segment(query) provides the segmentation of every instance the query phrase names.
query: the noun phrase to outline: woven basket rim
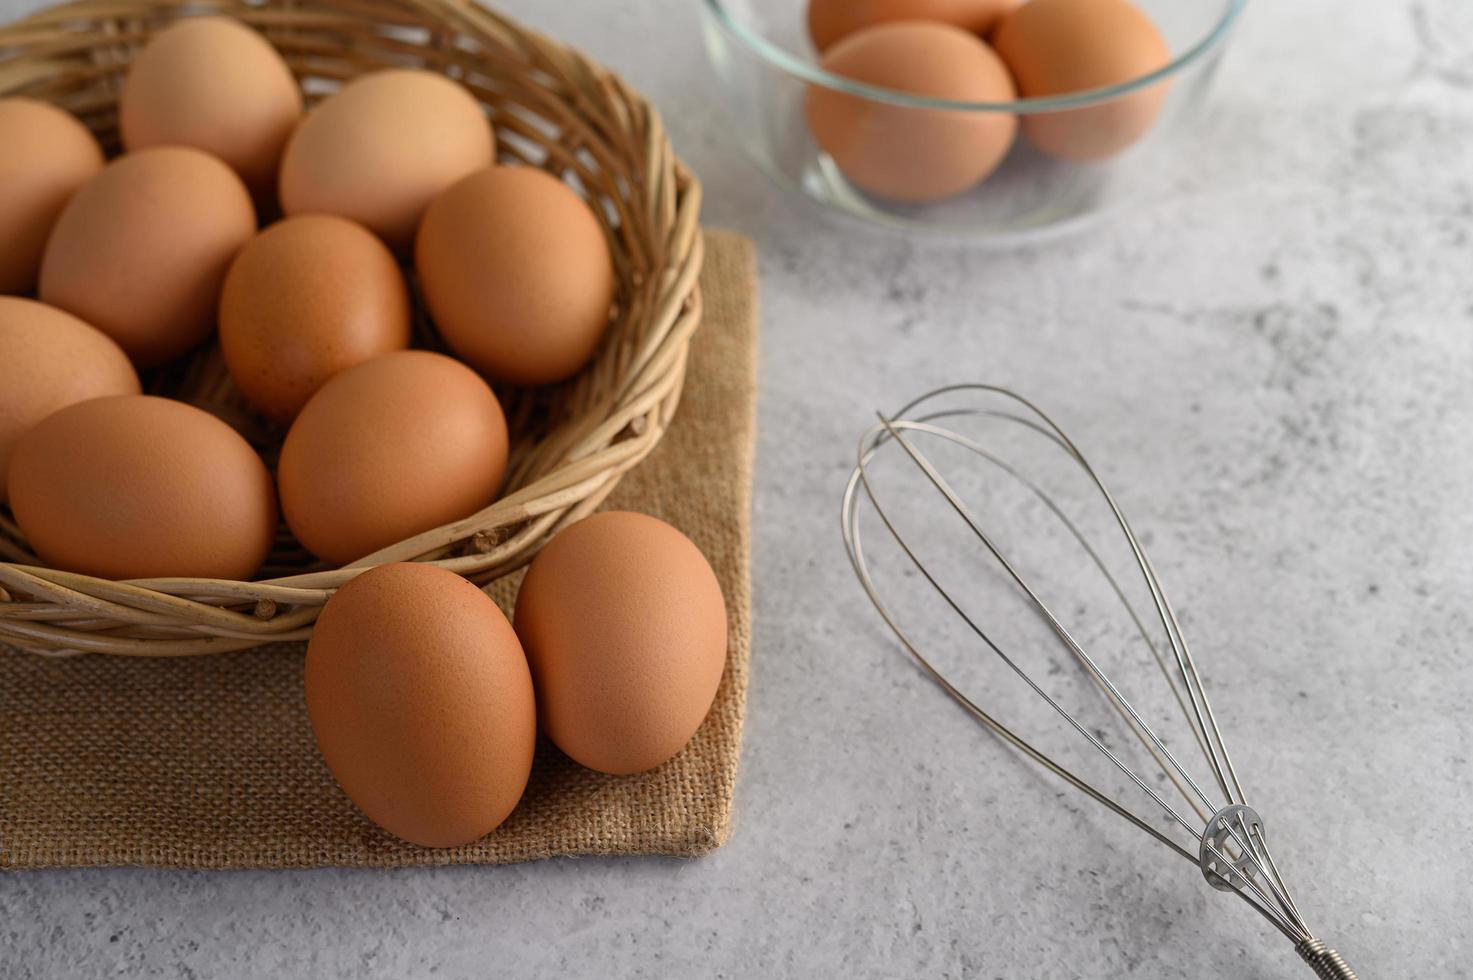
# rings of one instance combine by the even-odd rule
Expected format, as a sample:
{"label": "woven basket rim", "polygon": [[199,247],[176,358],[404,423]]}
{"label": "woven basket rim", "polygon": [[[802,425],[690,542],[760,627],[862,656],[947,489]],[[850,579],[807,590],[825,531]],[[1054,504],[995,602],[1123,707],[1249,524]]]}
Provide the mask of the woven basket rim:
{"label": "woven basket rim", "polygon": [[233,0],[75,0],[0,26],[0,96],[30,96],[60,104],[96,126],[112,124],[119,74],[135,48],[177,16],[233,16],[266,33],[306,82],[350,78],[374,67],[433,66],[466,85],[489,107],[499,142],[546,153],[541,165],[574,181],[602,205],[620,283],[619,321],[592,365],[556,393],[569,415],[512,464],[512,491],[464,519],[430,530],[346,565],[245,582],[183,577],[110,581],[34,563],[12,519],[1,510],[0,563],[0,643],[42,654],[101,653],[154,656],[207,654],[307,638],[321,606],[337,587],[368,568],[396,560],[430,561],[484,585],[525,565],[554,532],[593,511],[625,473],[654,449],[678,405],[690,338],[701,318],[700,183],[674,153],[657,110],[618,76],[578,52],[498,13],[462,0],[268,0],[264,5]]}

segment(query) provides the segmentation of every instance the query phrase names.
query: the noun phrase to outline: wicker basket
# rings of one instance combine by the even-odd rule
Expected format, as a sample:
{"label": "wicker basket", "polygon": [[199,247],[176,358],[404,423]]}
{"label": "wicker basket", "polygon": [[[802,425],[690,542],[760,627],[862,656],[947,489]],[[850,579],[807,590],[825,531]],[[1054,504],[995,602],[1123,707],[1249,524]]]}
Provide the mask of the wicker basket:
{"label": "wicker basket", "polygon": [[[672,152],[656,111],[618,78],[580,55],[467,0],[270,0],[264,3],[204,0],[183,5],[161,0],[84,0],[49,9],[0,30],[0,95],[25,95],[58,103],[88,123],[109,151],[116,149],[116,99],[128,62],[152,34],[185,13],[235,16],[263,31],[288,60],[310,104],[362,72],[391,65],[439,70],[465,84],[491,114],[503,160],[539,165],[573,181],[594,205],[612,244],[618,287],[614,319],[594,362],[577,377],[556,387],[536,390],[499,389],[513,437],[508,480],[501,499],[470,517],[416,536],[339,569],[316,563],[284,530],[258,582],[179,578],[114,582],[42,567],[4,508],[0,515],[0,643],[47,654],[88,652],[158,656],[206,654],[306,638],[331,591],[365,568],[391,561],[426,559],[483,584],[524,566],[555,530],[588,514],[658,442],[679,400],[690,338],[700,318],[699,184]],[[215,349],[203,350],[190,363],[171,365],[144,380],[149,390],[194,402],[228,419],[272,459],[280,437],[245,412]],[[437,344],[421,314],[422,343]]]}

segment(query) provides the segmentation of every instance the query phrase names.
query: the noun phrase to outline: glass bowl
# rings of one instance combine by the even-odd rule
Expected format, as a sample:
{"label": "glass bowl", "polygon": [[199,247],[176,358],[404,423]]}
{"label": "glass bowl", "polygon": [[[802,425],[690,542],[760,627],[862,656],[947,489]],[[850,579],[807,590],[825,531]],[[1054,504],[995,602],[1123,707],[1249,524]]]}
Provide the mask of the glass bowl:
{"label": "glass bowl", "polygon": [[[974,237],[1008,238],[1069,225],[1126,201],[1145,199],[1167,179],[1169,161],[1189,150],[1188,137],[1202,116],[1205,97],[1232,27],[1246,0],[1134,0],[1156,24],[1169,47],[1172,60],[1161,69],[1118,85],[1059,96],[994,103],[950,102],[862,84],[823,70],[805,27],[806,0],[700,0],[705,44],[734,133],[750,155],[778,183],[828,207],[885,226]],[[916,204],[863,190],[814,139],[805,110],[810,99],[842,99],[848,111],[862,113],[871,132],[911,132],[1006,114],[1019,117],[1019,134],[1000,164],[983,180],[953,196]],[[1072,113],[1074,118],[1129,109],[1132,100],[1163,98],[1159,113],[1142,136],[1114,155],[1087,161],[1063,159],[1040,152],[1026,137],[1030,121]]]}

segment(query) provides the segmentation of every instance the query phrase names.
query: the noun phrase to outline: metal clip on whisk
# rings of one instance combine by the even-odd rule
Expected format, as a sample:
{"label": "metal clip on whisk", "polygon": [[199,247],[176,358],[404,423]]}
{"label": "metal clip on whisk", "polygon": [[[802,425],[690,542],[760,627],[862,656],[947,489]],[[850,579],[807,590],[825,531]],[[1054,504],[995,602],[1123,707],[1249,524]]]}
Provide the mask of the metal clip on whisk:
{"label": "metal clip on whisk", "polygon": [[[998,386],[976,384],[951,386],[928,392],[869,429],[861,439],[856,466],[841,503],[843,536],[857,576],[878,612],[921,668],[973,718],[1027,756],[1197,867],[1211,887],[1238,895],[1292,942],[1295,950],[1322,980],[1357,980],[1353,969],[1309,929],[1269,848],[1262,816],[1249,804],[1176,615],[1137,536],[1092,466],[1056,423],[1026,398]],[[1001,547],[917,444],[935,438],[972,454],[999,474],[1018,481],[1059,521],[1105,578],[1158,663],[1204,757],[1211,780],[1198,780],[1002,552]],[[961,599],[947,591],[900,531],[872,482],[870,468],[881,451],[897,452],[921,471],[934,488],[1090,678],[1182,799],[1168,798],[1055,699],[965,610]],[[1031,744],[955,687],[920,649],[874,583],[861,538],[858,511],[865,499],[912,566],[973,634],[1061,718],[1062,722],[1117,768],[1164,816],[1163,829]],[[1052,497],[996,451],[947,426],[948,419],[983,417],[1028,427],[1067,455],[1105,502],[1142,577],[1169,648],[1163,652],[1094,547]],[[978,405],[983,398],[995,400],[995,408]],[[955,398],[976,400],[954,405]]]}

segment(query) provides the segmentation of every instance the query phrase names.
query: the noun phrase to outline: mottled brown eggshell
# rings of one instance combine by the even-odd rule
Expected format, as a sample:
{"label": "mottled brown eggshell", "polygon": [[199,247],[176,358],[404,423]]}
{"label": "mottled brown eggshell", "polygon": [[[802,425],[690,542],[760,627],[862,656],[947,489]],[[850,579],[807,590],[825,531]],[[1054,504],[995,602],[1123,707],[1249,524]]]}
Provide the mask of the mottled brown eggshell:
{"label": "mottled brown eggshell", "polygon": [[249,193],[234,172],[217,158],[192,148],[168,146],[145,149],[120,157],[76,193],[59,217],[47,245],[41,271],[40,298],[80,317],[117,341],[139,367],[150,367],[177,356],[202,342],[213,329],[220,286],[233,256],[256,233],[255,212]]}
{"label": "mottled brown eggshell", "polygon": [[908,20],[946,23],[978,35],[985,35],[1002,16],[1020,4],[1023,0],[810,0],[807,18],[809,34],[816,48],[822,52],[841,39],[861,29],[880,23]]}
{"label": "mottled brown eggshell", "polygon": [[494,136],[486,115],[466,89],[443,75],[423,70],[388,69],[358,77],[303,118],[287,145],[279,178],[280,201],[286,213],[323,212],[342,215],[370,228],[400,254],[408,254],[420,218],[435,196],[466,175],[490,165],[494,159]]}
{"label": "mottled brown eggshell", "polygon": [[[1009,112],[978,112],[897,106],[813,85],[807,91],[805,113],[812,136],[850,181],[868,192],[896,201],[920,203],[943,199],[963,192],[991,173],[1009,151],[1016,132],[1017,118]],[[972,34],[951,25],[903,20],[868,27],[846,37],[825,52],[820,65],[829,72],[870,85],[931,98],[970,102],[1009,102],[1015,98],[1013,83],[1001,61],[988,45]]]}
{"label": "mottled brown eggshell", "polygon": [[97,140],[75,117],[47,103],[25,98],[0,98],[0,217],[0,293],[29,293],[35,288],[46,240],[58,215],[76,191],[104,168],[104,158]]}
{"label": "mottled brown eggshell", "polygon": [[494,830],[513,811],[527,786],[536,742],[535,700],[526,660],[513,629],[495,603],[479,588],[451,572],[430,565],[402,563],[378,566],[349,581],[328,600],[316,623],[305,660],[305,696],[313,731],[327,765],[348,797],[370,820],[401,839],[431,848],[466,844]]}
{"label": "mottled brown eggshell", "polygon": [[569,526],[546,545],[533,562],[518,593],[514,622],[532,668],[541,726],[557,746],[581,765],[613,775],[647,771],[670,759],[686,745],[707,715],[721,681],[727,646],[725,606],[717,578],[703,555],[685,535],[657,518],[629,512],[603,512]]}
{"label": "mottled brown eggshell", "polygon": [[226,276],[219,307],[219,337],[225,361],[238,388],[252,405],[273,421],[289,422],[318,388],[338,372],[386,352],[407,347],[411,337],[411,306],[402,271],[385,245],[362,226],[332,215],[304,215],[285,219],[264,230],[239,253]]}
{"label": "mottled brown eggshell", "polygon": [[524,166],[496,166],[466,177],[440,195],[428,209],[418,233],[415,261],[427,305],[441,335],[462,359],[490,377],[521,384],[547,384],[570,377],[592,357],[608,324],[615,283],[611,255],[599,223],[587,204],[568,186],[542,170]]}
{"label": "mottled brown eggshell", "polygon": [[110,338],[68,313],[32,300],[0,295],[0,503],[8,499],[7,467],[16,442],[30,429],[57,410],[98,396],[140,394],[140,379],[123,351]]}
{"label": "mottled brown eggshell", "polygon": [[[1032,0],[1000,21],[992,42],[1014,76],[1021,96],[1030,98],[1070,94],[1127,82],[1162,68],[1172,60],[1169,46],[1147,14],[1127,0]],[[1138,141],[1150,130],[1169,92],[1169,83],[1161,82],[1099,104],[1057,112],[1031,113],[1023,118],[1023,133],[1034,146],[1050,155],[1066,160],[1089,161],[1111,157]]]}
{"label": "mottled brown eggshell", "polygon": [[103,578],[188,577],[245,580],[255,575],[273,545],[278,513],[270,474],[255,451],[237,432],[211,414],[181,402],[144,395],[121,395],[79,402],[49,416],[19,440],[11,460],[9,481],[12,510],[27,540],[47,565]]}
{"label": "mottled brown eggshell", "polygon": [[425,350],[390,352],[339,373],[320,388],[299,413],[284,441],[277,470],[284,518],[299,541],[315,555],[336,565],[346,564],[396,542],[468,516],[492,503],[507,467],[508,435],[504,414],[494,393],[474,371],[456,360]]}
{"label": "mottled brown eggshell", "polygon": [[274,188],[278,163],[284,147],[302,112],[302,96],[287,64],[265,37],[238,20],[222,17],[189,17],[178,21],[156,34],[132,62],[124,81],[118,104],[121,139],[128,151],[159,145],[187,145],[212,153],[234,169],[258,199],[268,196]]}

